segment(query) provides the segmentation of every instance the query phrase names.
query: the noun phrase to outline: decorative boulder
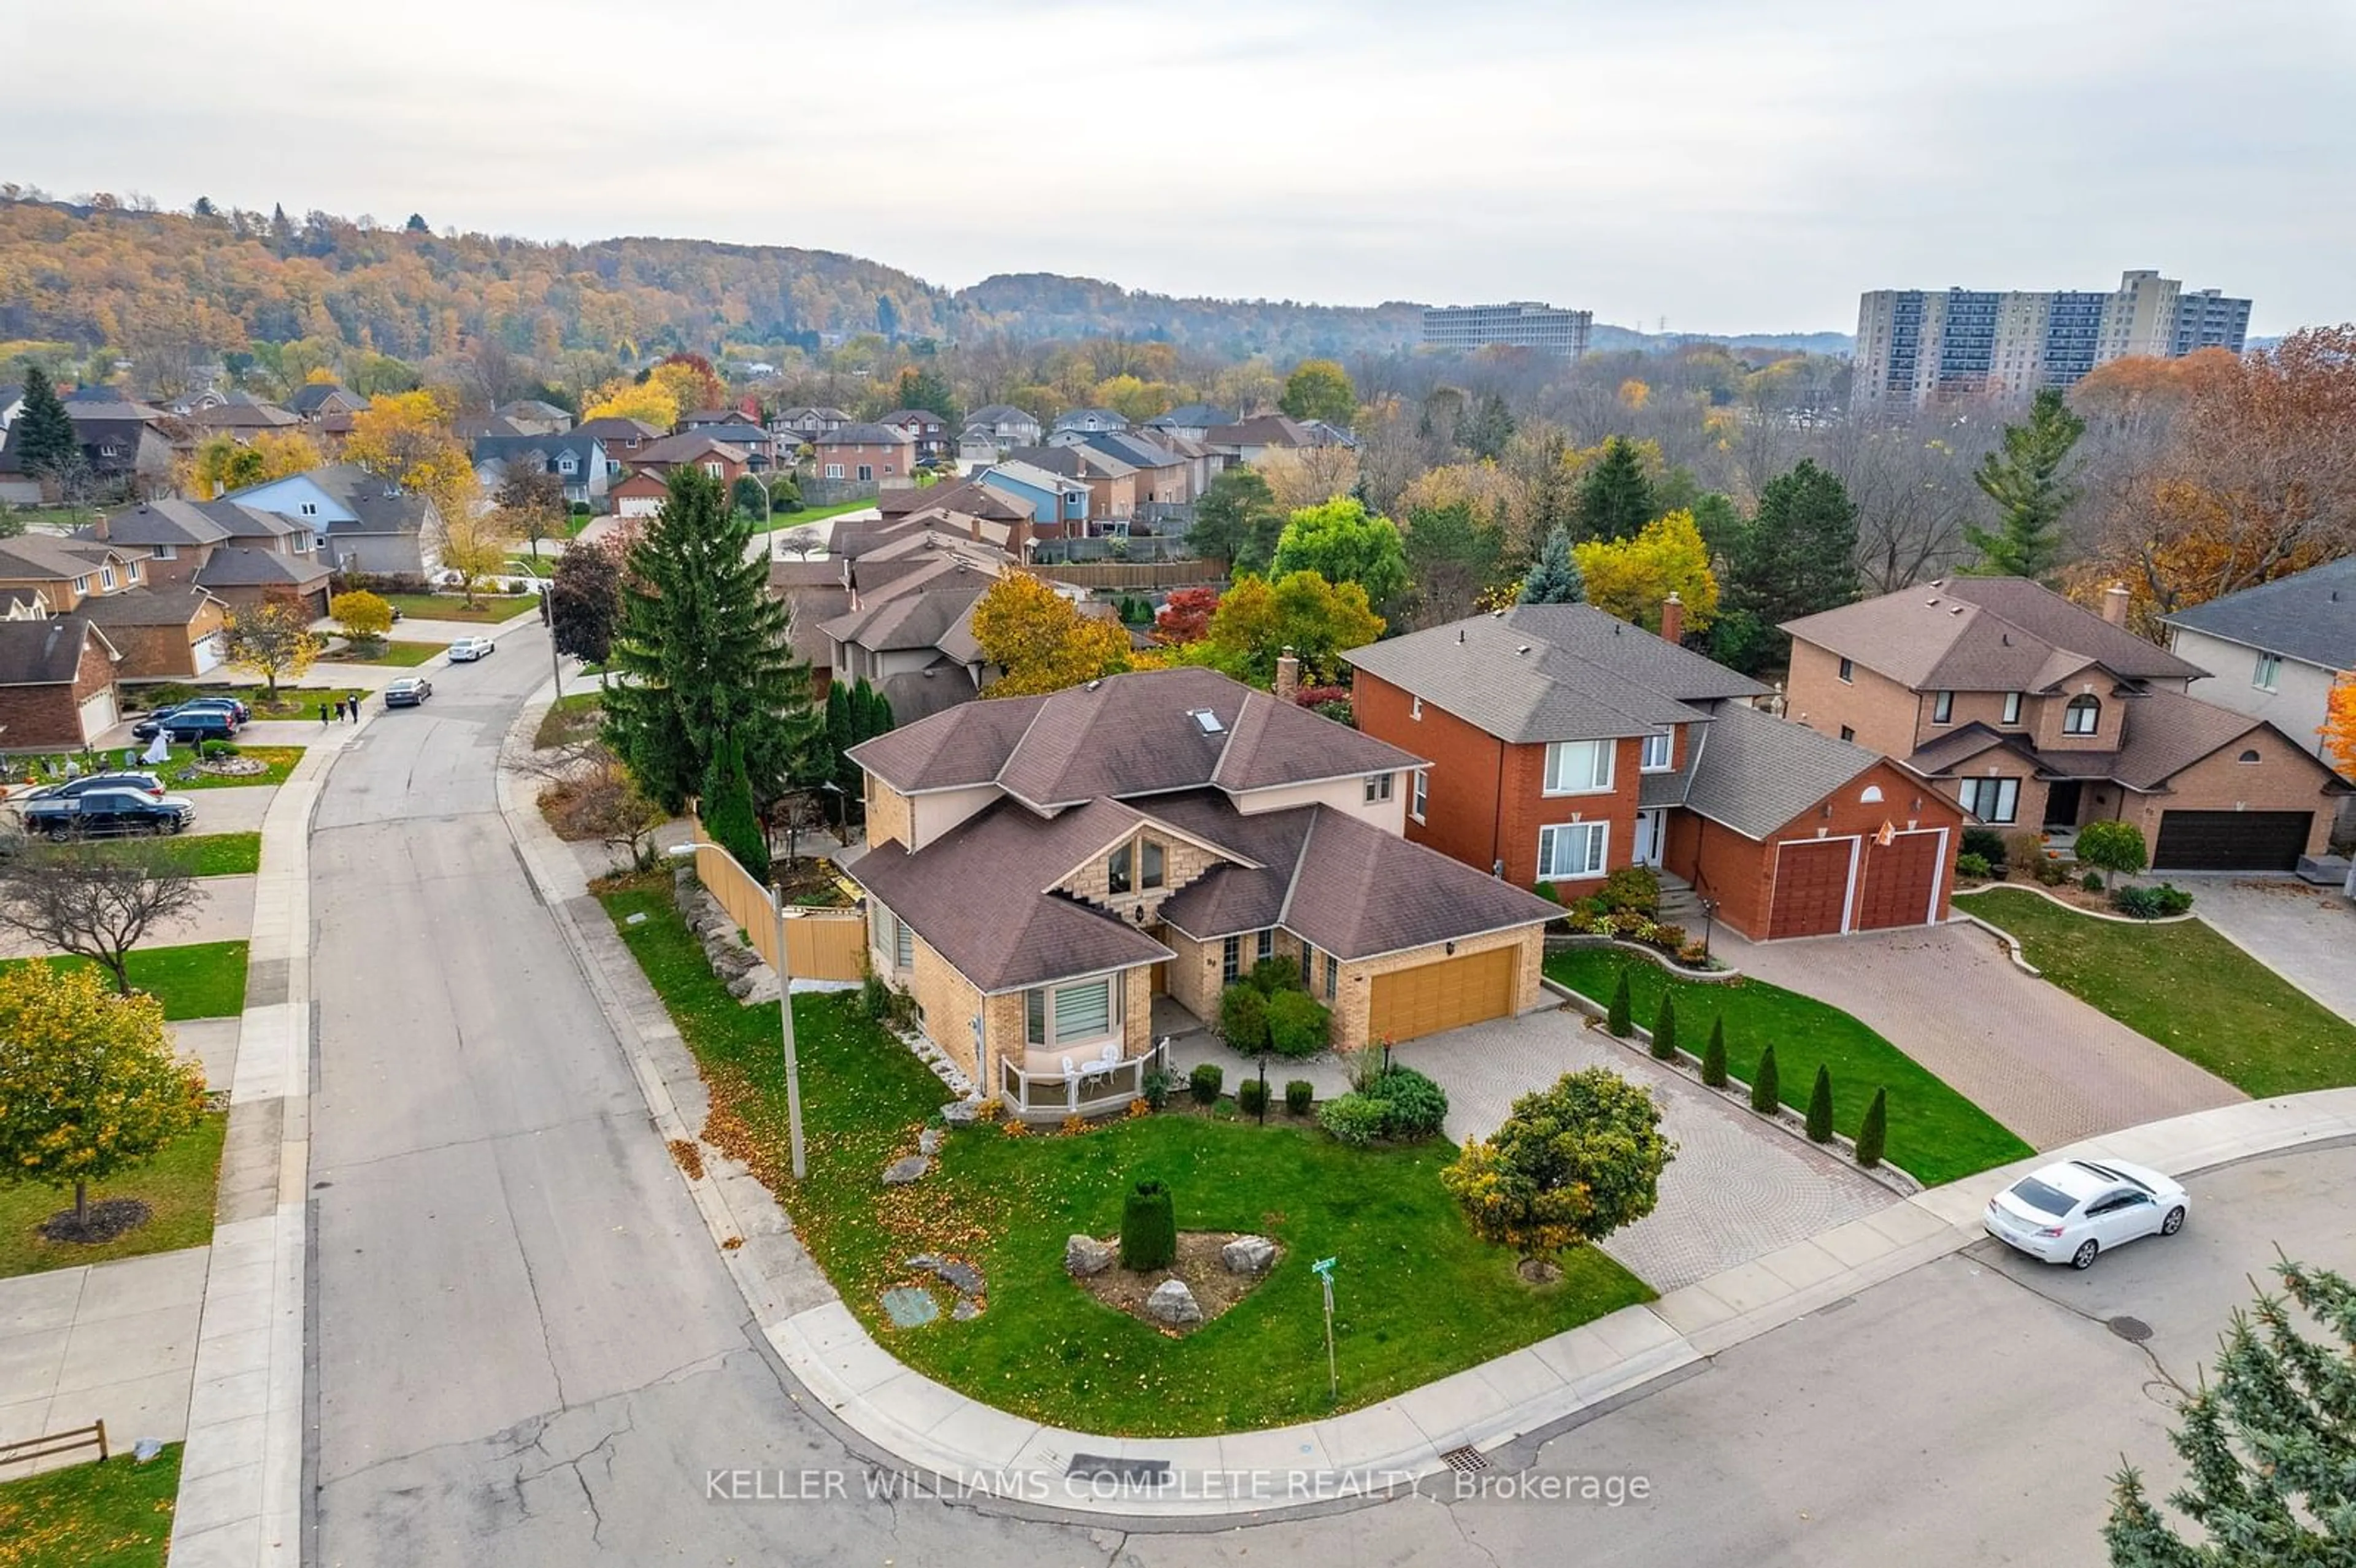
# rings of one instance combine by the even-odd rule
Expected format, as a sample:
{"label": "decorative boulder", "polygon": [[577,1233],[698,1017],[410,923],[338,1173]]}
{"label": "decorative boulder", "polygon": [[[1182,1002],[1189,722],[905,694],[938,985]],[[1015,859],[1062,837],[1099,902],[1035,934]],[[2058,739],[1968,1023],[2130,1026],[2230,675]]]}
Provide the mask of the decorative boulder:
{"label": "decorative boulder", "polygon": [[963,1296],[978,1296],[984,1293],[984,1275],[975,1265],[962,1260],[951,1259],[937,1263],[931,1272]]}
{"label": "decorative boulder", "polygon": [[945,1123],[951,1127],[971,1125],[979,1120],[980,1107],[978,1102],[960,1100],[952,1102],[943,1106],[941,1115]]}
{"label": "decorative boulder", "polygon": [[1201,1310],[1191,1290],[1182,1280],[1172,1278],[1156,1286],[1147,1298],[1146,1311],[1153,1319],[1173,1326],[1182,1326],[1198,1323],[1203,1319]]}
{"label": "decorative boulder", "polygon": [[919,1152],[928,1156],[937,1153],[945,1137],[945,1132],[941,1128],[926,1127],[919,1132]]}
{"label": "decorative boulder", "polygon": [[967,1321],[980,1315],[981,1309],[978,1303],[969,1298],[960,1298],[952,1308],[951,1315],[952,1319],[958,1321]]}
{"label": "decorative boulder", "polygon": [[884,1171],[882,1179],[884,1185],[893,1186],[911,1184],[922,1178],[929,1169],[931,1159],[920,1155],[912,1155],[895,1161]]}
{"label": "decorative boulder", "polygon": [[1065,1264],[1067,1274],[1076,1278],[1087,1277],[1100,1274],[1111,1265],[1117,1254],[1116,1246],[1082,1234],[1074,1234],[1067,1239]]}
{"label": "decorative boulder", "polygon": [[1226,1243],[1221,1247],[1221,1262],[1229,1273],[1256,1277],[1266,1272],[1275,1260],[1277,1250],[1275,1243],[1268,1238],[1256,1235],[1246,1235]]}

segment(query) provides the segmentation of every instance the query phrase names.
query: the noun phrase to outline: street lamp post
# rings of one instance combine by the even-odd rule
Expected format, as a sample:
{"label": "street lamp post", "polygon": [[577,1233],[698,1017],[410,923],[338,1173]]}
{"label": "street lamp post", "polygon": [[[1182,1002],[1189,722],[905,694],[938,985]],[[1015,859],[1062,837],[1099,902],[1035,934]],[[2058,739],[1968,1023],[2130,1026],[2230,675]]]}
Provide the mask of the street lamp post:
{"label": "street lamp post", "polygon": [[773,887],[770,891],[775,906],[777,977],[780,990],[782,1051],[787,1080],[791,1160],[795,1178],[798,1182],[806,1178],[806,1157],[794,1017],[792,1006],[787,905],[781,891]]}

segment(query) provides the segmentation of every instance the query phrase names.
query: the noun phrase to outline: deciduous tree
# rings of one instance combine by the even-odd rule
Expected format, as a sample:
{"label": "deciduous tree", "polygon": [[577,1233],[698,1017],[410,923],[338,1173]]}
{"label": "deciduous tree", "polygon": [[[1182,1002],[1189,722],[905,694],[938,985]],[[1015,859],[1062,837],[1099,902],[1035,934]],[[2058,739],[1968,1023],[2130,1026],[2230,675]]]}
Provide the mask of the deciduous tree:
{"label": "deciduous tree", "polygon": [[2076,859],[2103,873],[2105,887],[2115,875],[2140,873],[2148,864],[2147,851],[2142,832],[2135,824],[2122,820],[2101,819],[2088,823],[2080,829],[2074,849]]}
{"label": "deciduous tree", "polygon": [[1478,517],[1471,503],[1460,502],[1450,506],[1409,512],[1403,535],[1406,566],[1412,585],[1417,621],[1425,625],[1445,623],[1471,613],[1480,594],[1496,581],[1504,550],[1503,530],[1494,523]]}
{"label": "deciduous tree", "polygon": [[328,606],[330,616],[339,624],[348,638],[357,643],[372,643],[385,637],[393,624],[391,604],[376,593],[364,591],[353,591],[333,596]]}
{"label": "deciduous tree", "polygon": [[2084,429],[2084,421],[2070,411],[2059,389],[2040,389],[2026,421],[2006,427],[2000,449],[1989,454],[1975,475],[1976,483],[1998,509],[1998,526],[1993,530],[1966,526],[1965,538],[1979,555],[1973,570],[1985,574],[2042,578],[2057,564],[2062,546],[2061,523],[2077,495],[2064,475],[2068,460]]}
{"label": "deciduous tree", "polygon": [[503,474],[493,502],[504,517],[503,528],[509,537],[528,540],[533,559],[538,560],[541,540],[563,536],[567,513],[562,480],[559,475],[519,463]]}
{"label": "deciduous tree", "polygon": [[2356,674],[2340,673],[2328,697],[2325,723],[2319,729],[2326,754],[2343,776],[2356,778]]}
{"label": "deciduous tree", "polygon": [[1360,501],[1344,497],[1292,512],[1281,531],[1269,571],[1277,578],[1299,571],[1313,571],[1332,583],[1353,582],[1362,586],[1370,603],[1388,606],[1405,590],[1408,581],[1405,554],[1398,530],[1390,519],[1369,513]]}
{"label": "deciduous tree", "polygon": [[1222,598],[1203,641],[1173,651],[1183,662],[1203,664],[1264,689],[1272,687],[1277,658],[1290,646],[1301,662],[1304,685],[1330,684],[1338,677],[1341,651],[1370,644],[1381,636],[1387,623],[1373,609],[1363,588],[1355,583],[1332,584],[1314,572],[1301,571],[1275,579],[1248,578],[1238,581]]}
{"label": "deciduous tree", "polygon": [[322,652],[322,641],[309,630],[308,618],[292,603],[273,598],[255,609],[233,611],[224,618],[225,659],[233,667],[264,679],[270,699],[275,701],[281,678],[300,679]]}
{"label": "deciduous tree", "polygon": [[593,664],[606,664],[622,612],[622,551],[607,541],[575,539],[568,543],[553,566],[549,593],[551,626],[558,652]]}
{"label": "deciduous tree", "polygon": [[89,958],[106,968],[121,992],[130,992],[126,958],[156,923],[190,912],[202,903],[203,894],[181,860],[157,843],[27,845],[0,873],[0,922],[48,949]]}
{"label": "deciduous tree", "polygon": [[1207,587],[1190,587],[1173,590],[1153,620],[1156,639],[1167,645],[1181,645],[1198,641],[1207,635],[1209,621],[1217,609],[1221,596],[1218,589]]}
{"label": "deciduous tree", "polygon": [[605,384],[584,409],[584,421],[612,418],[638,420],[666,432],[677,423],[682,411],[676,396],[669,386],[653,381],[635,382],[624,379]]}
{"label": "deciduous tree", "polygon": [[1690,634],[1707,630],[1718,613],[1719,586],[1709,568],[1708,551],[1689,512],[1677,511],[1646,525],[1635,538],[1622,541],[1590,541],[1576,545],[1573,551],[1590,603],[1619,618],[1658,630],[1661,607],[1672,592],[1677,593],[1684,607],[1684,629]]}
{"label": "deciduous tree", "polygon": [[1283,413],[1298,421],[1320,420],[1346,430],[1355,416],[1358,401],[1355,389],[1344,368],[1332,359],[1311,359],[1301,362],[1288,378],[1278,404]]}
{"label": "deciduous tree", "polygon": [[483,580],[504,571],[513,544],[516,520],[502,508],[483,505],[474,490],[470,470],[463,482],[447,486],[454,495],[449,511],[437,505],[442,519],[442,533],[438,553],[442,566],[455,576],[469,607]]}
{"label": "deciduous tree", "polygon": [[1660,1133],[1660,1111],[1649,1092],[1600,1067],[1564,1075],[1551,1088],[1520,1096],[1494,1136],[1468,1141],[1458,1159],[1442,1172],[1442,1183],[1461,1206],[1475,1236],[1513,1248],[1525,1258],[1549,1259],[1575,1246],[1592,1243],[1654,1211],[1660,1175],[1676,1155],[1676,1146]]}
{"label": "deciduous tree", "polygon": [[985,656],[1005,673],[987,689],[993,696],[1033,695],[1058,690],[1130,669],[1133,663],[1128,635],[1117,622],[1088,619],[1044,581],[1027,573],[1014,572],[1000,578],[977,603],[972,617],[973,636]]}
{"label": "deciduous tree", "polygon": [[1194,520],[1188,533],[1188,542],[1200,557],[1223,563],[1235,574],[1266,573],[1287,518],[1277,504],[1265,477],[1251,467],[1234,467],[1222,472],[1211,482],[1196,503]]}

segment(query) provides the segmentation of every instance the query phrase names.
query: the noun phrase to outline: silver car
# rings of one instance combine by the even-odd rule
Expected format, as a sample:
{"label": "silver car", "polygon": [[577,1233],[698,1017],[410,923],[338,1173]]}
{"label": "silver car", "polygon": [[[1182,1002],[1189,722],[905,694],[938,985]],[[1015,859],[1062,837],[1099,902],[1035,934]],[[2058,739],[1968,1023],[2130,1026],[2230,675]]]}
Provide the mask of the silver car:
{"label": "silver car", "polygon": [[495,653],[496,645],[494,640],[488,637],[465,636],[452,643],[446,652],[450,663],[473,662]]}
{"label": "silver car", "polygon": [[2189,1196],[2180,1185],[2155,1170],[2121,1161],[2074,1159],[2048,1166],[2016,1182],[1991,1201],[1983,1217],[1990,1235],[2039,1260],[2088,1269],[2102,1252],[2147,1235],[2176,1235],[2189,1211]]}

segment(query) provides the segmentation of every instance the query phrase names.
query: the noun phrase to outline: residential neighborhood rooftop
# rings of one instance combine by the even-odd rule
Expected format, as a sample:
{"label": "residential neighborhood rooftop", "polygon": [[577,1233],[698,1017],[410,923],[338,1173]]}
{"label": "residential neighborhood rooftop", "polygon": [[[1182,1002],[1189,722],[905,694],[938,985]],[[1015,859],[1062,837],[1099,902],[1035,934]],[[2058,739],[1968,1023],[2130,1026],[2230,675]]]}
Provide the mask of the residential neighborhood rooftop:
{"label": "residential neighborhood rooftop", "polygon": [[2356,669],[2356,557],[2348,557],[2213,600],[2163,618],[2167,624],[2336,671]]}
{"label": "residential neighborhood rooftop", "polygon": [[2096,664],[2129,680],[2193,678],[2206,672],[2028,579],[2014,577],[1959,577],[1919,585],[1784,624],[1783,630],[1916,689],[1974,691],[2047,691],[2085,667]]}

